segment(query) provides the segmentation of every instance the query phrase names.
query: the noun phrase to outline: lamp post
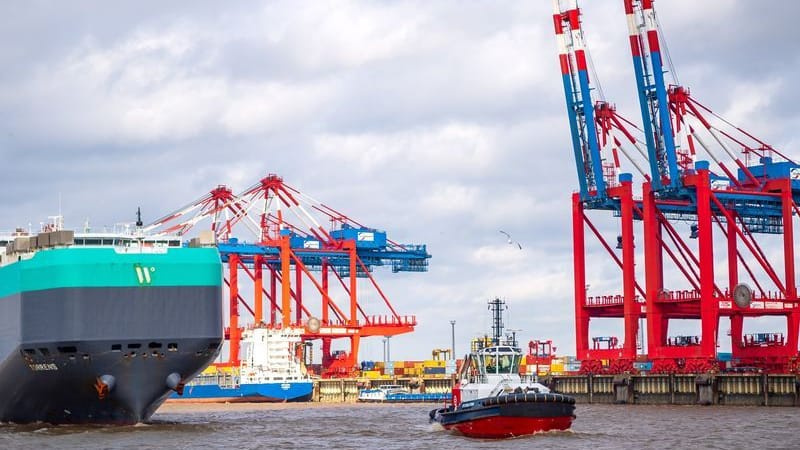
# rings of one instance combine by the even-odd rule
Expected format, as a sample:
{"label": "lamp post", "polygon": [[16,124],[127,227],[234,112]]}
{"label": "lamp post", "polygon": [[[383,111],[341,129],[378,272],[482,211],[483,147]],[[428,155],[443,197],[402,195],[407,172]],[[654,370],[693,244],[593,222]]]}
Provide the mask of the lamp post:
{"label": "lamp post", "polygon": [[387,360],[387,338],[383,338],[382,340],[383,346],[383,358],[384,364]]}
{"label": "lamp post", "polygon": [[455,320],[450,320],[451,328],[451,355],[450,355],[453,360],[457,359],[455,353],[455,333],[454,329],[456,322]]}

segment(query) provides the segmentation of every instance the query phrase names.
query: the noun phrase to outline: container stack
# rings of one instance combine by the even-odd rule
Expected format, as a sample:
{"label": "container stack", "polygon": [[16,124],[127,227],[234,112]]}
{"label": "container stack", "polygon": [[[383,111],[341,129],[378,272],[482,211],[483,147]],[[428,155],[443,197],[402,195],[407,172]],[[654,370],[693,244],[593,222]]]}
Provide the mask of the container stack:
{"label": "container stack", "polygon": [[423,361],[362,361],[361,366],[361,377],[369,379],[396,378],[448,378],[457,373],[461,360],[425,360]]}

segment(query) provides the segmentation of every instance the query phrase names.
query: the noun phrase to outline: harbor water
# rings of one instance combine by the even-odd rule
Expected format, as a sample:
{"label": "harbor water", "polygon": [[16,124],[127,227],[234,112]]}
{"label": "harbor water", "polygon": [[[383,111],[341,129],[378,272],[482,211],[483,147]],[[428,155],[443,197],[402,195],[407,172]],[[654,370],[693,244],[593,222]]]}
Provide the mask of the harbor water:
{"label": "harbor water", "polygon": [[578,405],[572,430],[497,441],[477,440],[453,435],[428,422],[428,411],[434,406],[427,404],[399,404],[306,403],[302,404],[166,404],[157,412],[149,423],[132,426],[53,426],[42,424],[18,425],[0,424],[0,449],[268,449],[447,449],[527,449],[531,448],[568,449],[590,448],[594,450],[626,448],[651,449],[674,448],[742,449],[757,448],[786,449],[797,448],[796,430],[800,425],[800,416],[795,408],[614,405]]}
{"label": "harbor water", "polygon": [[796,430],[800,425],[800,416],[795,408],[664,406],[579,405],[572,430],[497,441],[479,440],[453,435],[428,422],[429,404],[294,404],[166,405],[160,409],[149,423],[123,427],[103,426],[51,426],[42,424],[20,425],[0,424],[0,449],[230,449],[303,448],[326,449],[441,449],[445,448],[482,449],[548,448],[553,449],[685,448],[734,449],[762,448],[783,449],[797,448]]}

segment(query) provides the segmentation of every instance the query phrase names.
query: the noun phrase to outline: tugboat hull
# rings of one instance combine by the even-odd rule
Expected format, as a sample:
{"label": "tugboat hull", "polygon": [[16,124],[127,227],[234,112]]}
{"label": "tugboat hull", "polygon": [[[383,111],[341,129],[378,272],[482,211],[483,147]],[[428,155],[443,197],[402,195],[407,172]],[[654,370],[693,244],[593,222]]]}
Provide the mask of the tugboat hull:
{"label": "tugboat hull", "polygon": [[446,429],[474,438],[505,438],[528,435],[540,432],[569,429],[574,418],[575,402],[573,398],[559,394],[544,393],[540,394],[524,393],[520,394],[508,394],[466,402],[456,408],[445,408],[430,411],[431,420],[439,423]]}

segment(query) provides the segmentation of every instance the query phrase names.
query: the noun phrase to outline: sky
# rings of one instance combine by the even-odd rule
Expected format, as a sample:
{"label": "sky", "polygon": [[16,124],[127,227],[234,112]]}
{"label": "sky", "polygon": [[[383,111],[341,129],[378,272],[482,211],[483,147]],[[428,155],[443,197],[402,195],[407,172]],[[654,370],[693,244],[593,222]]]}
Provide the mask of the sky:
{"label": "sky", "polygon": [[[0,159],[3,163],[0,230],[36,224],[61,211],[68,227],[79,228],[88,220],[94,227],[132,221],[139,206],[146,222],[176,209],[223,183],[238,192],[269,173],[279,174],[289,184],[402,243],[425,243],[432,256],[429,273],[403,274],[378,269],[375,275],[397,312],[417,316],[416,332],[391,338],[391,359],[428,359],[431,349],[450,347],[451,320],[455,320],[456,354],[464,354],[470,338],[489,332],[488,301],[498,296],[508,303],[504,324],[522,339],[552,339],[561,354],[575,354],[570,198],[577,184],[555,46],[551,1],[341,1],[189,2],[3,2],[0,7]],[[799,96],[793,80],[800,69],[797,20],[800,4],[788,1],[769,4],[742,0],[705,1],[657,1],[659,17],[679,80],[702,102],[798,160]],[[602,92],[626,117],[640,123],[622,1],[582,1],[584,31]],[[613,268],[602,257],[588,267],[591,295],[619,292]],[[378,336],[362,342],[360,359],[382,359],[383,343]],[[605,212],[596,216],[601,230],[612,240],[619,225]],[[611,325],[600,325],[595,334],[622,333]],[[522,248],[509,244],[499,230],[507,231]]]}

